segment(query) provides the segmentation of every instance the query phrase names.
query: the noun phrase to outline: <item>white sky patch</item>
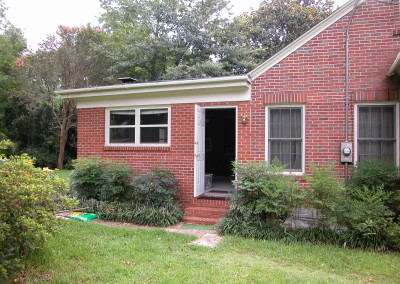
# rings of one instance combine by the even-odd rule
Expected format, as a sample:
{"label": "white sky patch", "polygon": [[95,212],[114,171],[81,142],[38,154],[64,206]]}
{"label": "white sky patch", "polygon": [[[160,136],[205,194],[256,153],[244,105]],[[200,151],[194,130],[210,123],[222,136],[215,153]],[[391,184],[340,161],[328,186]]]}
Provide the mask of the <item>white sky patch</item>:
{"label": "white sky patch", "polygon": [[[76,26],[79,27],[90,23],[94,26],[98,25],[98,17],[102,11],[98,0],[2,0],[8,8],[7,17],[13,24],[22,30],[27,41],[28,47],[32,49],[36,49],[39,43],[43,41],[47,35],[55,34],[59,25],[72,27]],[[230,0],[230,6],[232,6],[231,11],[235,16],[258,8],[262,0]],[[348,0],[336,0],[337,5],[341,5]]]}

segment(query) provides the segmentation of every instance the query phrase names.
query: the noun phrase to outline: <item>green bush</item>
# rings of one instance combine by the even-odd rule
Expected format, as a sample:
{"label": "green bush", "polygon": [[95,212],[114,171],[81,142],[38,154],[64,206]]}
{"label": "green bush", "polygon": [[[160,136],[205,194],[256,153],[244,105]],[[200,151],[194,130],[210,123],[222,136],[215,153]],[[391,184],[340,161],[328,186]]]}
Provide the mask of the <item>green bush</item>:
{"label": "green bush", "polygon": [[233,194],[229,212],[226,217],[222,219],[219,225],[219,229],[222,234],[230,234],[260,238],[267,238],[268,232],[279,230],[274,227],[282,227],[291,209],[296,203],[300,195],[297,185],[293,178],[282,174],[284,166],[276,162],[272,163],[262,162],[250,162],[246,164],[236,162],[233,164],[237,179],[235,182],[237,189]]}
{"label": "green bush", "polygon": [[132,192],[132,188],[130,184],[133,173],[131,168],[122,162],[117,162],[106,159],[100,159],[95,157],[77,159],[74,163],[74,169],[71,173],[70,178],[70,185],[72,190],[76,192],[79,198],[90,199],[92,198],[97,200],[106,201],[126,201],[131,199]]}
{"label": "green bush", "polygon": [[342,186],[334,174],[332,165],[327,167],[321,167],[311,166],[313,175],[307,177],[311,188],[309,199],[310,205],[315,208],[319,209],[326,218],[326,222],[324,225],[334,226],[344,242],[349,246],[354,247],[377,249],[389,248],[396,249],[400,249],[400,233],[398,223],[393,217],[395,215],[388,205],[392,193],[386,190],[384,184],[380,184],[381,180],[377,181],[372,180],[373,176],[364,184],[359,181],[350,183],[346,186]]}
{"label": "green bush", "polygon": [[176,202],[169,202],[160,206],[156,206],[148,204],[144,204],[128,202],[116,202],[112,203],[93,200],[89,200],[82,203],[83,207],[88,207],[91,212],[98,214],[101,219],[105,220],[123,222],[128,222],[140,225],[146,225],[163,227],[175,224],[179,222],[183,215],[183,212],[180,207]]}
{"label": "green bush", "polygon": [[26,155],[12,156],[10,158],[0,161],[0,279],[8,277],[11,272],[23,268],[22,261],[25,255],[42,246],[44,241],[59,227],[55,216],[55,212],[61,209],[67,209],[75,205],[75,201],[67,196],[68,187],[64,180],[58,177],[33,166],[33,159]]}
{"label": "green bush", "polygon": [[162,206],[163,204],[172,202],[177,193],[177,180],[169,170],[156,168],[147,173],[147,174],[135,177],[132,182],[133,190],[133,201],[144,204],[148,204],[156,206]]}
{"label": "green bush", "polygon": [[352,178],[348,182],[347,186],[351,188],[358,188],[366,186],[368,188],[377,188],[383,185],[383,190],[389,194],[389,195],[385,202],[387,204],[391,211],[395,213],[395,218],[400,222],[400,179],[399,170],[393,162],[382,160],[363,160],[363,161],[355,165],[352,172]]}

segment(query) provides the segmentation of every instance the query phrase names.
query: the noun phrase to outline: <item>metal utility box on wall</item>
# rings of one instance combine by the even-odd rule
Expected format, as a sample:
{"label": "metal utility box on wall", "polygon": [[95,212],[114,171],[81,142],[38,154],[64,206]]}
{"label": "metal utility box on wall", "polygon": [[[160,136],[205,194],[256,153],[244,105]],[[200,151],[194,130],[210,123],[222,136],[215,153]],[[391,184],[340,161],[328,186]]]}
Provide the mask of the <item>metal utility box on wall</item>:
{"label": "metal utility box on wall", "polygon": [[346,163],[352,163],[353,161],[353,144],[350,142],[341,142],[341,162]]}

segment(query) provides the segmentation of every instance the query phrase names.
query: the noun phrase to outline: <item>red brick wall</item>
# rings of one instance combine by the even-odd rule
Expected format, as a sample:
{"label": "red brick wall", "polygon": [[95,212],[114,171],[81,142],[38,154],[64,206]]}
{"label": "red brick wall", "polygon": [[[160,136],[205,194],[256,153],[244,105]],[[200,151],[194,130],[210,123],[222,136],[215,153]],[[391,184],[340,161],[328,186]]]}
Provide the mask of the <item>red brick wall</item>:
{"label": "red brick wall", "polygon": [[[277,103],[300,103],[306,106],[305,132],[306,136],[306,171],[309,171],[308,164],[312,162],[317,163],[328,161],[335,161],[337,170],[343,177],[345,168],[340,162],[339,143],[345,140],[345,32],[348,16],[345,16],[278,64],[256,79],[252,84],[252,102],[232,102],[227,104],[238,106],[237,160],[265,160],[265,105]],[[172,130],[171,135],[171,146],[167,148],[151,148],[105,147],[105,108],[78,109],[78,157],[93,155],[126,160],[133,168],[146,170],[155,165],[163,165],[173,170],[179,181],[180,200],[185,207],[196,206],[227,207],[229,202],[218,200],[201,200],[193,198],[194,134],[194,104],[176,104],[171,107]],[[368,0],[356,10],[350,33],[350,89],[351,99],[349,110],[349,128],[350,140],[353,141],[353,97],[363,98],[363,90],[373,91],[399,87],[385,75],[399,52],[399,36],[393,36],[395,17],[394,6]],[[241,115],[248,115],[249,119],[247,125],[241,125]],[[383,94],[374,98],[387,99]],[[214,103],[201,105],[218,105]]]}
{"label": "red brick wall", "polygon": [[[345,141],[345,32],[349,15],[347,15],[327,29],[255,80],[252,86],[252,97],[254,101],[252,117],[253,133],[259,133],[265,130],[265,112],[259,111],[265,104],[297,102],[305,103],[306,171],[309,171],[308,163],[319,163],[327,161],[336,161],[336,168],[340,174],[344,175],[344,167],[340,162],[340,142]],[[350,31],[349,57],[350,91],[349,120],[349,135],[352,142],[354,137],[354,128],[353,121],[355,92],[366,93],[360,90],[383,90],[399,87],[386,74],[398,54],[400,45],[400,36],[393,36],[393,29],[395,21],[395,6],[368,0],[357,8]],[[255,142],[252,151],[258,155],[265,150],[263,135],[254,135]],[[383,96],[377,96],[372,99],[387,99]]]}

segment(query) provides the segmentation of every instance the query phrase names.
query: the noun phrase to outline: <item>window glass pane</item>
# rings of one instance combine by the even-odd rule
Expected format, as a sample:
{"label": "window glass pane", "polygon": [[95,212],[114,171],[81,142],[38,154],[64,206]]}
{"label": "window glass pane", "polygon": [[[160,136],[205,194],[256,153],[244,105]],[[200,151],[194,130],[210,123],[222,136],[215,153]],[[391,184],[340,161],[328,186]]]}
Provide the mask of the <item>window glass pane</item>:
{"label": "window glass pane", "polygon": [[168,124],[168,109],[150,109],[148,110],[141,110],[141,112],[140,121],[141,125],[147,125],[164,124]]}
{"label": "window glass pane", "polygon": [[370,125],[369,120],[370,122],[369,111],[369,107],[359,107],[359,120],[358,118],[359,124],[358,130],[359,132],[359,138],[363,138],[370,137],[370,131],[368,126]]}
{"label": "window glass pane", "polygon": [[141,143],[168,143],[168,128],[166,127],[145,127],[141,128]]}
{"label": "window glass pane", "polygon": [[302,134],[301,133],[301,110],[299,109],[292,109],[291,112],[291,138],[301,138]]}
{"label": "window glass pane", "polygon": [[131,128],[110,128],[110,143],[135,143],[135,128],[133,127]]}
{"label": "window glass pane", "polygon": [[133,110],[128,110],[124,111],[110,111],[110,125],[135,125],[135,111]]}
{"label": "window glass pane", "polygon": [[383,126],[387,125],[385,126],[387,127],[382,127],[382,138],[394,138],[394,107],[383,107],[382,110],[382,116]]}

